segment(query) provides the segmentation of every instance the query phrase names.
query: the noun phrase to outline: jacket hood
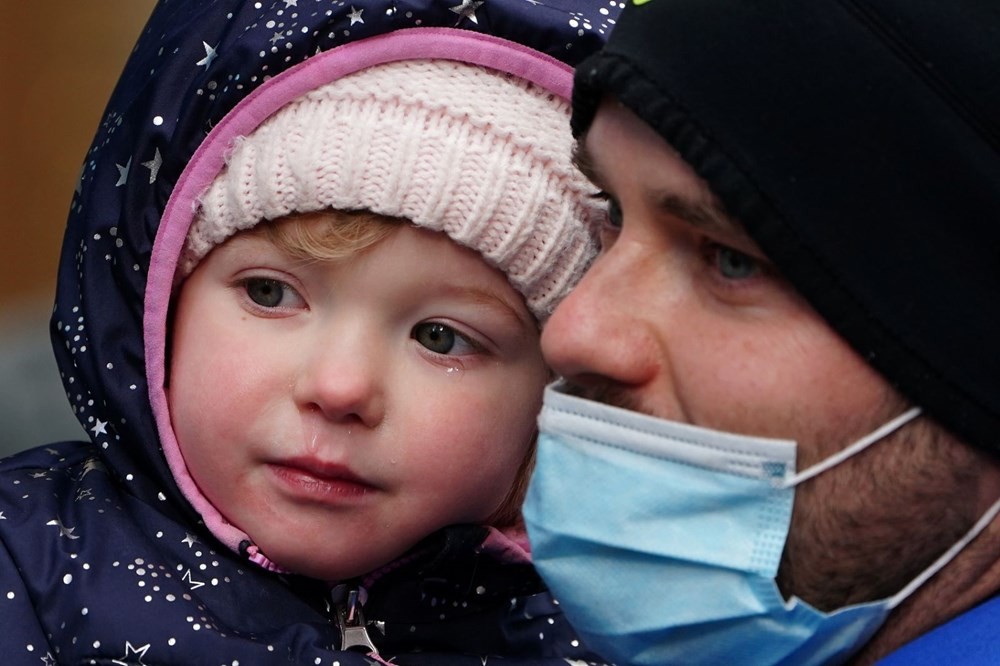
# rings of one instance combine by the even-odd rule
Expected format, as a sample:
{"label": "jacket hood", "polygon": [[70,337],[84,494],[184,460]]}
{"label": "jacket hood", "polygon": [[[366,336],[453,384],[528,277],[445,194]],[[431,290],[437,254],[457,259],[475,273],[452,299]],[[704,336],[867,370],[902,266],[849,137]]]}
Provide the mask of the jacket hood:
{"label": "jacket hood", "polygon": [[100,450],[105,465],[132,494],[161,511],[191,520],[203,519],[234,550],[242,539],[193,488],[173,439],[164,390],[170,296],[176,264],[199,196],[224,165],[226,148],[234,137],[247,133],[285,103],[321,83],[379,63],[416,58],[459,59],[515,74],[568,99],[573,66],[600,46],[611,27],[618,3],[601,0],[356,0],[352,3],[311,0],[164,0],[156,6],[114,90],[82,169],[70,212],[62,252],[51,334],[64,385],[76,414]]}

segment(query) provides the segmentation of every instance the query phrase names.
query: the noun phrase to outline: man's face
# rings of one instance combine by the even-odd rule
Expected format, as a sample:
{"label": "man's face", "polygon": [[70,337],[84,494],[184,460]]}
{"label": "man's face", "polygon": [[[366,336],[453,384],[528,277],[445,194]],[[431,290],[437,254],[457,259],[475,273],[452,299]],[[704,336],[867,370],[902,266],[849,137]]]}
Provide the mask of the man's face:
{"label": "man's face", "polygon": [[[705,184],[653,130],[617,102],[604,101],[580,149],[580,166],[609,199],[609,223],[602,235],[602,252],[584,279],[554,313],[543,332],[543,350],[550,365],[587,397],[667,419],[738,433],[797,440],[799,470],[824,459],[904,411],[905,403],[826,323],[781,276],[739,224],[728,218]],[[794,593],[820,607],[835,607],[851,601],[887,596],[907,582],[949,541],[912,539],[914,552],[899,554],[900,531],[939,509],[913,500],[921,490],[920,467],[925,462],[910,440],[915,428],[911,427],[799,487],[779,582],[786,594]]]}

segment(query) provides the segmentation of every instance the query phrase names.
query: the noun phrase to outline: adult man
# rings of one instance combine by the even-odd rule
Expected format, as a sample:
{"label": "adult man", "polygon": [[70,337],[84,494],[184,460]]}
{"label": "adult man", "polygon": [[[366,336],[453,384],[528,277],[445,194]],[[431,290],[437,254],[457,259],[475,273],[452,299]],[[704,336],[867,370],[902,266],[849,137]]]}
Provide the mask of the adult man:
{"label": "adult man", "polygon": [[997,297],[1000,260],[1000,4],[988,1],[938,2],[914,0],[735,3],[725,0],[635,0],[625,9],[604,51],[578,67],[573,120],[581,166],[610,201],[602,255],[545,327],[546,358],[568,384],[546,394],[537,467],[525,509],[537,564],[579,630],[617,663],[795,663],[872,662],[895,651],[900,664],[918,659],[997,662],[1000,643],[991,627],[1000,615],[1000,461],[1000,366]]}

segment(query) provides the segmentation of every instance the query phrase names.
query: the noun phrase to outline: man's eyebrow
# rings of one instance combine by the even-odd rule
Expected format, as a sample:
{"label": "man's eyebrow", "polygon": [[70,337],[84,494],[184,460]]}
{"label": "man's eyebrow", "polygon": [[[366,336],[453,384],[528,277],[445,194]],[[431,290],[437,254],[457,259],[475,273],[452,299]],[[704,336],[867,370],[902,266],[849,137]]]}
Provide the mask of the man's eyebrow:
{"label": "man's eyebrow", "polygon": [[680,196],[670,191],[657,196],[658,208],[682,220],[695,227],[705,231],[746,236],[745,232],[731,217],[725,210],[720,202],[712,198],[705,200],[694,200]]}
{"label": "man's eyebrow", "polygon": [[[653,194],[658,209],[704,231],[744,238],[753,243],[745,231],[729,214],[721,203],[711,195],[697,199],[682,196],[674,192],[665,190]],[[584,134],[575,142],[572,153],[572,161],[575,167],[589,180],[598,187],[604,189],[603,180],[596,163],[586,146]]]}

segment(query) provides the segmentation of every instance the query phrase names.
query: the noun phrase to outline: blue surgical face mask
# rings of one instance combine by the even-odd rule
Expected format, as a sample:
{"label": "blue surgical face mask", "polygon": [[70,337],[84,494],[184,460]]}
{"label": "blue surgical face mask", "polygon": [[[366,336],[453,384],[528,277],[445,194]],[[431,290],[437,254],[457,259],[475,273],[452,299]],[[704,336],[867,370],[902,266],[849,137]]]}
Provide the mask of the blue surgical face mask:
{"label": "blue surgical face mask", "polygon": [[796,443],[726,433],[663,420],[567,395],[552,386],[546,389],[535,468],[524,508],[534,562],[576,629],[595,651],[623,666],[710,663],[825,665],[845,660],[871,637],[892,609],[955,556],[998,513],[1000,502],[957,544],[894,597],[822,612],[796,597],[785,599],[774,582],[790,523],[795,485],[850,457],[920,414],[912,409],[835,456],[795,475]]}

